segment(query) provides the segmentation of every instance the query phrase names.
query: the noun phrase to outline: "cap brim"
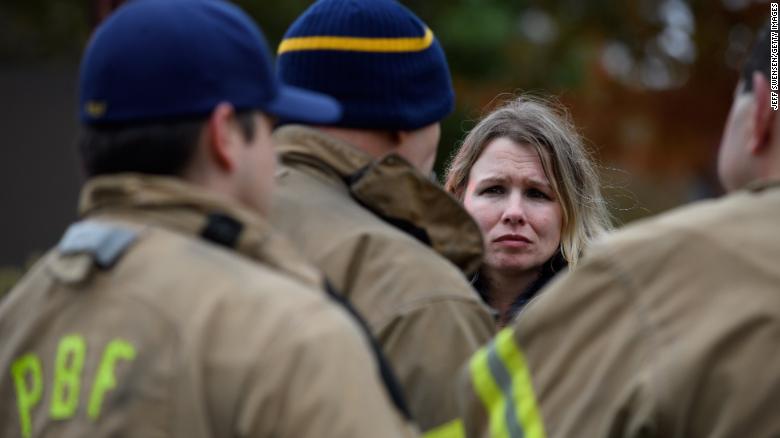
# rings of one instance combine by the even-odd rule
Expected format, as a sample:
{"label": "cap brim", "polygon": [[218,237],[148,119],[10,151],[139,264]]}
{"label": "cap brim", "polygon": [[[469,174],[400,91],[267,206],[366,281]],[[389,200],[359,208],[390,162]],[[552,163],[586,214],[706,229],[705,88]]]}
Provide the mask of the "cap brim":
{"label": "cap brim", "polygon": [[283,120],[294,122],[317,124],[326,124],[336,122],[341,118],[342,108],[338,101],[327,95],[288,85],[282,85],[276,98],[264,109]]}

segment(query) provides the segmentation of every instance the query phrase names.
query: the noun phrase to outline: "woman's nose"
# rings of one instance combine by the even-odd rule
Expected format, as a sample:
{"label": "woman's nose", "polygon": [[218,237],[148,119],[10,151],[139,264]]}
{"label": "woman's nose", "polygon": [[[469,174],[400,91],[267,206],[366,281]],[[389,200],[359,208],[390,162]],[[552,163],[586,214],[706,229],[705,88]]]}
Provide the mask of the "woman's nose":
{"label": "woman's nose", "polygon": [[513,199],[516,197],[512,197],[506,208],[503,213],[502,220],[503,223],[511,225],[520,225],[524,224],[526,220],[525,211],[522,200],[518,199]]}

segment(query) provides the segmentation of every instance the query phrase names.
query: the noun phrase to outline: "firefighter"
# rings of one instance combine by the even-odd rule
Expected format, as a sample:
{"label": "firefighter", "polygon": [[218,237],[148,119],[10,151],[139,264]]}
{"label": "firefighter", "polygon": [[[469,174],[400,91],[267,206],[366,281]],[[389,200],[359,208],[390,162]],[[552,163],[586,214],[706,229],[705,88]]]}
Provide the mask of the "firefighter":
{"label": "firefighter", "polygon": [[473,275],[481,263],[483,247],[479,229],[461,205],[429,178],[438,147],[440,123],[452,110],[454,97],[446,59],[435,34],[419,18],[395,0],[322,0],[313,4],[291,25],[279,47],[279,75],[282,82],[330,94],[345,108],[341,119],[322,124],[290,119],[274,133],[282,163],[271,222],[285,233],[321,269],[336,288],[363,315],[394,368],[409,401],[411,412],[424,431],[444,426],[458,416],[453,389],[458,371],[472,353],[489,340],[495,328],[489,312],[463,274]]}
{"label": "firefighter", "polygon": [[4,299],[0,308],[0,436],[29,438],[47,436],[70,437],[408,437],[416,435],[392,392],[385,386],[368,341],[351,317],[323,292],[323,278],[272,231],[266,221],[274,181],[275,159],[271,136],[272,117],[296,117],[323,124],[340,116],[339,104],[322,95],[279,85],[261,32],[239,8],[223,0],[137,0],[121,7],[95,31],[82,61],[80,79],[81,157],[89,178],[81,192],[80,219]]}

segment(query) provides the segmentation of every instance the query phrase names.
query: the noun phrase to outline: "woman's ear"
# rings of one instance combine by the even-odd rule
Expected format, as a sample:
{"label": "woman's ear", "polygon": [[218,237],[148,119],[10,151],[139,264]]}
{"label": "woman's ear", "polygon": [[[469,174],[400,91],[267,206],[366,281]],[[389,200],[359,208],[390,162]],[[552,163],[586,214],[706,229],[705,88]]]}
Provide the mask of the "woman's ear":
{"label": "woman's ear", "polygon": [[206,137],[209,156],[218,167],[226,171],[231,171],[236,167],[238,156],[234,147],[235,127],[235,111],[231,104],[223,102],[216,106],[209,117]]}
{"label": "woman's ear", "polygon": [[752,78],[753,84],[754,104],[754,108],[751,137],[749,146],[751,154],[758,155],[763,152],[770,140],[775,113],[771,107],[770,97],[771,93],[769,83],[766,77],[761,72],[754,72]]}

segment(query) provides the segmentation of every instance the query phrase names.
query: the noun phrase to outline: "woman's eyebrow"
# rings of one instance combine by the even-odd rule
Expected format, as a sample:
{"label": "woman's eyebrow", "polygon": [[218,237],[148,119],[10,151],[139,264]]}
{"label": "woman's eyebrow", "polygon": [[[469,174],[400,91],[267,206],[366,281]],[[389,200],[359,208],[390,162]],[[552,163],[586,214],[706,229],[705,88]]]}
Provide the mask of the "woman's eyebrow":
{"label": "woman's eyebrow", "polygon": [[[496,183],[505,184],[509,182],[512,178],[506,175],[492,174],[491,176],[490,174],[484,177],[476,179],[477,184],[487,184]],[[550,184],[548,180],[531,177],[523,177],[524,180],[530,185],[536,186],[544,188],[552,189],[552,185]]]}
{"label": "woman's eyebrow", "polygon": [[536,178],[527,178],[527,182],[528,181],[533,185],[550,188],[552,187],[548,180],[544,180]]}
{"label": "woman's eyebrow", "polygon": [[487,175],[487,176],[480,178],[477,179],[477,183],[481,184],[490,183],[505,183],[510,180],[510,178],[504,175]]}

